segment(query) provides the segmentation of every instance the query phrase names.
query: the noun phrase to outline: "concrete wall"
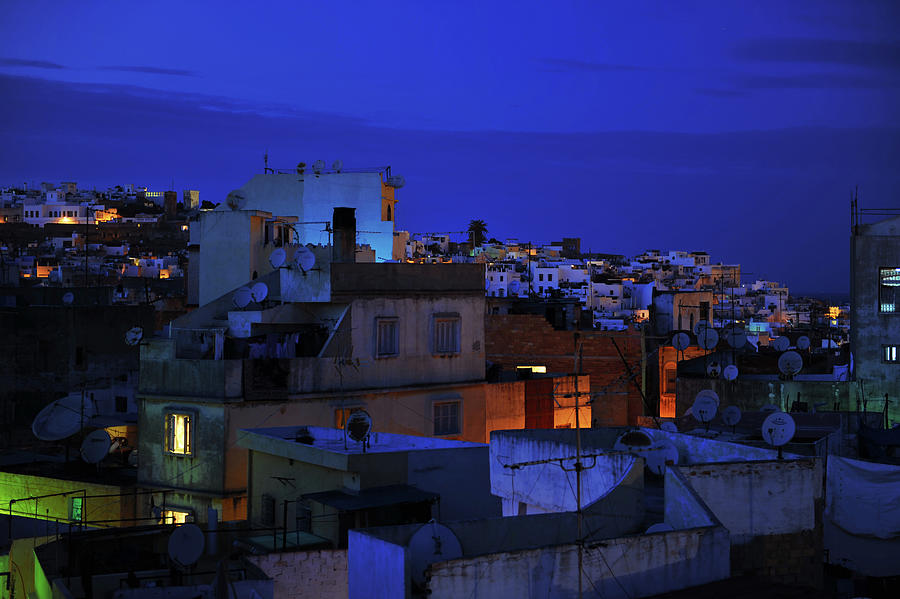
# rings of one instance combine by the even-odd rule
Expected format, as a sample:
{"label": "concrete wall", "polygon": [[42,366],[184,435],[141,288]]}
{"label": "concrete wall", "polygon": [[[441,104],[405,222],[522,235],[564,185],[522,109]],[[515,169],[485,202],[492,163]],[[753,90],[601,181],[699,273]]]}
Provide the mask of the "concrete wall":
{"label": "concrete wall", "polygon": [[346,550],[318,550],[314,551],[271,553],[266,555],[250,555],[245,558],[258,567],[274,581],[274,596],[280,599],[344,599],[348,597],[348,567]]}
{"label": "concrete wall", "polygon": [[861,225],[851,234],[851,325],[850,340],[855,363],[855,379],[864,381],[866,394],[870,398],[882,398],[886,392],[893,401],[889,407],[889,420],[900,422],[900,363],[883,363],[882,358],[882,345],[900,345],[900,305],[894,313],[879,313],[879,268],[900,268],[900,216],[869,225]]}
{"label": "concrete wall", "polygon": [[405,544],[399,544],[371,535],[352,530],[348,533],[348,596],[353,599],[395,599],[408,597],[409,578]]}

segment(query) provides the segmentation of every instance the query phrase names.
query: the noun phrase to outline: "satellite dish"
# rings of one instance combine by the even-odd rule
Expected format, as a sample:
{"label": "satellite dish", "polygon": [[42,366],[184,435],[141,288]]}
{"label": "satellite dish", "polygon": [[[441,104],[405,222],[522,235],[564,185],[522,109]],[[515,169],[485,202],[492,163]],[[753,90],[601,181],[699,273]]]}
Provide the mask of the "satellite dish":
{"label": "satellite dish", "polygon": [[692,416],[699,422],[708,424],[715,417],[717,410],[717,401],[708,395],[700,395],[704,392],[701,392],[696,398],[691,409]]}
{"label": "satellite dish", "polygon": [[234,211],[241,210],[246,205],[247,199],[243,191],[239,189],[238,190],[234,190],[229,193],[226,198],[226,203],[230,209]]}
{"label": "satellite dish", "polygon": [[332,165],[332,169],[336,172],[339,173],[342,171],[343,165],[342,161],[339,159],[334,161]]}
{"label": "satellite dish", "polygon": [[402,188],[405,184],[405,177],[397,175],[399,176],[392,176],[388,178],[387,183],[390,186],[396,189]]}
{"label": "satellite dish", "polygon": [[789,339],[785,336],[781,336],[774,339],[771,343],[775,350],[782,352],[788,350],[790,343]]}
{"label": "satellite dish", "polygon": [[252,299],[252,294],[251,289],[245,286],[240,288],[236,290],[233,296],[233,302],[236,307],[240,309],[244,308],[249,304]]}
{"label": "satellite dish", "polygon": [[665,475],[667,463],[678,464],[679,454],[677,449],[674,444],[667,440],[655,442],[649,451],[642,452],[645,458],[647,467],[656,474],[661,475]]}
{"label": "satellite dish", "polygon": [[741,417],[741,410],[736,406],[732,405],[725,408],[722,412],[722,419],[725,424],[733,427],[740,421]]}
{"label": "satellite dish", "polygon": [[509,289],[510,293],[514,294],[518,294],[520,290],[521,284],[519,281],[512,281],[509,286]]}
{"label": "satellite dish", "polygon": [[769,415],[762,424],[762,437],[768,444],[774,447],[780,447],[788,443],[793,437],[796,430],[796,426],[794,420],[789,414],[782,412],[777,412]]}
{"label": "satellite dish", "polygon": [[304,272],[311,270],[314,266],[316,262],[316,256],[308,247],[301,245],[297,249],[294,255],[294,263]]}
{"label": "satellite dish", "polygon": [[296,171],[297,169],[297,174],[303,174],[305,170],[306,164],[305,162],[300,162],[297,164]]}
{"label": "satellite dish", "polygon": [[672,338],[672,345],[675,349],[679,351],[683,351],[690,346],[690,337],[687,333],[682,331],[674,334]]}
{"label": "satellite dish", "polygon": [[678,432],[677,426],[671,421],[667,421],[660,424],[660,430],[668,432]]}
{"label": "satellite dish", "polygon": [[269,257],[269,261],[273,268],[277,269],[284,265],[286,258],[286,251],[282,248],[276,248]]}
{"label": "satellite dish", "polygon": [[143,335],[143,331],[142,327],[136,326],[128,330],[125,334],[125,339],[126,343],[130,346],[134,346],[140,343],[142,339]]}
{"label": "satellite dish", "polygon": [[643,452],[652,447],[653,443],[652,439],[644,432],[640,430],[630,430],[620,435],[616,440],[613,447],[614,450],[618,451],[643,454]]}
{"label": "satellite dish", "polygon": [[733,364],[728,364],[723,370],[722,376],[728,381],[732,381],[736,379],[739,373],[738,367]]}
{"label": "satellite dish", "polygon": [[[67,438],[81,430],[82,397],[80,393],[69,395],[51,403],[41,410],[34,419],[32,426],[32,431],[38,439],[45,441],[57,441]],[[84,416],[85,420],[96,415],[95,403],[87,397],[84,397]]]}
{"label": "satellite dish", "polygon": [[694,334],[698,336],[700,335],[702,331],[706,329],[711,328],[708,322],[704,320],[701,320],[695,324],[693,330]]}
{"label": "satellite dish", "polygon": [[701,348],[709,350],[713,349],[718,345],[719,337],[717,331],[712,328],[703,328],[698,335],[698,344]]}
{"label": "satellite dish", "polygon": [[777,406],[773,404],[767,404],[759,410],[763,413],[772,413],[779,412],[780,408]]}
{"label": "satellite dish", "polygon": [[257,303],[262,303],[266,298],[268,294],[268,287],[264,282],[260,281],[253,284],[250,289],[250,292],[252,300]]}
{"label": "satellite dish", "polygon": [[425,570],[433,563],[457,559],[463,556],[461,545],[458,537],[447,527],[433,520],[421,526],[411,537],[408,546],[407,554],[409,558],[410,571],[413,582],[423,589],[426,582]]}
{"label": "satellite dish", "polygon": [[695,399],[700,397],[709,398],[714,401],[716,406],[718,407],[720,403],[720,399],[717,393],[710,389],[703,389],[695,395]]}
{"label": "satellite dish", "polygon": [[101,462],[108,454],[110,449],[111,443],[110,437],[106,431],[102,429],[98,429],[85,436],[80,447],[80,454],[83,460],[88,463],[95,464]]}
{"label": "satellite dish", "polygon": [[729,327],[724,334],[724,338],[731,347],[736,348],[742,348],[747,342],[747,336],[745,330],[740,327]]}
{"label": "satellite dish", "polygon": [[62,297],[62,302],[66,305],[70,305],[73,303],[74,299],[74,294],[71,292],[66,292]]}
{"label": "satellite dish", "polygon": [[718,378],[720,375],[722,370],[720,365],[716,360],[707,365],[707,375],[711,378]]}
{"label": "satellite dish", "polygon": [[645,532],[645,534],[649,534],[665,532],[669,532],[675,530],[672,526],[664,522],[651,525]]}
{"label": "satellite dish", "polygon": [[169,537],[168,546],[168,553],[173,562],[182,567],[187,567],[193,564],[199,559],[203,552],[205,545],[205,537],[203,532],[197,525],[189,523],[178,526]]}
{"label": "satellite dish", "polygon": [[367,440],[372,428],[372,421],[370,415],[364,410],[359,410],[350,414],[345,425],[345,433],[353,440],[359,442],[363,442]]}
{"label": "satellite dish", "polygon": [[796,345],[797,349],[802,350],[808,350],[811,344],[809,337],[804,335],[798,338]]}
{"label": "satellite dish", "polygon": [[803,366],[803,360],[801,355],[795,351],[791,350],[785,352],[779,356],[778,363],[778,367],[781,372],[787,376],[793,376],[800,372]]}
{"label": "satellite dish", "polygon": [[315,174],[320,174],[325,169],[326,165],[325,160],[317,160],[313,163],[312,167]]}

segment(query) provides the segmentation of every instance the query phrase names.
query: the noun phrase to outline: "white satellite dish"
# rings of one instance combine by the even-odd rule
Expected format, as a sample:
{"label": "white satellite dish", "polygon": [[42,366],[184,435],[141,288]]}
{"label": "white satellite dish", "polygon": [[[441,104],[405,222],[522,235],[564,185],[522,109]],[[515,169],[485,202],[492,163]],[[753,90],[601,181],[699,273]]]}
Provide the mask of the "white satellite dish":
{"label": "white satellite dish", "polygon": [[709,321],[701,320],[695,324],[693,330],[694,334],[698,336],[700,335],[702,331],[706,329],[711,328],[708,322]]}
{"label": "white satellite dish", "polygon": [[673,432],[678,433],[678,428],[674,423],[670,421],[665,421],[659,425],[660,430],[668,432]]}
{"label": "white satellite dish", "polygon": [[510,293],[516,295],[519,293],[521,285],[519,281],[514,281],[510,282],[509,289]]}
{"label": "white satellite dish", "polygon": [[703,328],[698,335],[698,344],[701,348],[709,350],[713,349],[718,345],[719,337],[717,331],[712,328]]}
{"label": "white satellite dish", "polygon": [[226,198],[226,203],[229,208],[234,211],[241,210],[246,205],[247,199],[243,191],[239,189],[229,192]]}
{"label": "white satellite dish", "polygon": [[716,406],[718,407],[720,403],[720,399],[717,393],[711,389],[703,389],[695,395],[695,399],[700,397],[709,398],[714,401]]}
{"label": "white satellite dish", "polygon": [[62,297],[62,302],[66,305],[71,305],[74,301],[74,294],[71,292],[66,292]]}
{"label": "white satellite dish", "polygon": [[708,424],[715,417],[717,410],[717,401],[710,396],[698,394],[691,408],[692,416],[699,422]]}
{"label": "white satellite dish", "polygon": [[402,176],[396,175],[398,176],[392,176],[388,178],[387,183],[390,186],[396,189],[402,188],[405,184],[405,178]]}
{"label": "white satellite dish", "polygon": [[747,342],[747,336],[745,331],[743,328],[731,326],[724,333],[724,338],[731,347],[738,349],[743,347]]}
{"label": "white satellite dish", "polygon": [[252,294],[251,289],[245,286],[240,288],[236,290],[233,296],[233,303],[237,308],[241,309],[245,308],[249,304],[252,299]]}
{"label": "white satellite dish", "polygon": [[774,447],[780,447],[788,443],[794,436],[796,429],[796,425],[793,418],[789,414],[782,412],[777,412],[769,415],[762,424],[762,437],[768,444]]}
{"label": "white satellite dish", "polygon": [[801,355],[795,351],[791,350],[785,352],[779,356],[778,363],[778,367],[781,372],[787,376],[793,376],[800,372],[803,366],[803,360]]}
{"label": "white satellite dish", "polygon": [[779,412],[780,408],[774,404],[766,404],[759,410],[763,413],[772,413]]}
{"label": "white satellite dish", "polygon": [[268,287],[264,282],[260,281],[253,284],[250,289],[250,292],[252,300],[257,303],[262,303],[266,298],[268,294]]}
{"label": "white satellite dish", "polygon": [[312,167],[315,174],[320,174],[325,169],[326,165],[325,160],[317,160],[313,163]]}
{"label": "white satellite dish", "polygon": [[672,526],[664,522],[660,522],[652,525],[645,531],[645,534],[649,534],[667,532],[673,531],[674,529]]}
{"label": "white satellite dish", "polygon": [[447,527],[432,520],[423,525],[412,535],[408,544],[407,554],[409,558],[410,575],[415,584],[424,588],[426,580],[426,571],[431,564],[460,558],[464,555],[458,537]]}
{"label": "white satellite dish", "polygon": [[203,553],[205,545],[205,536],[202,530],[196,524],[188,523],[179,526],[173,531],[168,540],[168,553],[173,562],[182,567],[187,567],[195,563]]}
{"label": "white satellite dish", "polygon": [[732,381],[736,379],[739,373],[738,367],[733,364],[728,364],[723,370],[722,376],[728,381]]}
{"label": "white satellite dish", "polygon": [[797,349],[802,350],[806,350],[810,348],[811,342],[809,337],[804,335],[799,337],[796,343]]}
{"label": "white satellite dish", "polygon": [[332,166],[332,170],[333,170],[339,174],[342,170],[343,166],[343,162],[339,159],[333,162]]}
{"label": "white satellite dish", "polygon": [[665,475],[667,463],[678,464],[679,454],[677,449],[674,444],[667,440],[662,440],[653,444],[649,450],[641,453],[645,458],[647,467],[656,474],[661,475]]}
{"label": "white satellite dish", "polygon": [[125,334],[125,341],[129,346],[133,346],[139,344],[142,339],[143,335],[143,331],[142,327],[136,326],[128,330]]}
{"label": "white satellite dish", "polygon": [[269,262],[273,268],[277,269],[283,266],[286,260],[286,251],[282,248],[276,248],[271,254],[269,258]]}
{"label": "white satellite dish", "polygon": [[301,245],[296,249],[294,256],[294,262],[298,268],[305,272],[311,270],[314,266],[316,262],[316,256],[308,247]]}
{"label": "white satellite dish", "polygon": [[675,349],[679,351],[683,351],[690,346],[690,337],[687,333],[682,331],[683,332],[677,332],[673,335],[672,340],[672,345]]}
{"label": "white satellite dish", "polygon": [[346,434],[353,440],[357,442],[365,442],[368,438],[372,428],[372,420],[369,414],[364,410],[359,410],[351,413],[346,422],[345,427]]}
{"label": "white satellite dish", "polygon": [[88,420],[96,415],[96,408],[94,402],[87,397],[82,398],[81,393],[66,396],[49,404],[38,413],[32,424],[32,431],[38,439],[45,441],[57,441],[67,438],[81,430],[82,414],[82,401],[84,420]]}
{"label": "white satellite dish", "polygon": [[741,417],[741,410],[736,406],[732,405],[725,408],[722,412],[722,419],[725,424],[733,427],[740,421]]}
{"label": "white satellite dish", "polygon": [[95,464],[100,462],[108,455],[111,445],[111,440],[107,432],[102,429],[90,432],[83,440],[80,449],[80,454],[83,460],[88,463]]}
{"label": "white satellite dish", "polygon": [[721,374],[722,370],[720,364],[716,361],[712,361],[707,366],[707,375],[711,378],[718,378]]}
{"label": "white satellite dish", "polygon": [[775,350],[782,352],[788,350],[790,343],[789,339],[785,336],[775,338],[771,343],[771,344]]}

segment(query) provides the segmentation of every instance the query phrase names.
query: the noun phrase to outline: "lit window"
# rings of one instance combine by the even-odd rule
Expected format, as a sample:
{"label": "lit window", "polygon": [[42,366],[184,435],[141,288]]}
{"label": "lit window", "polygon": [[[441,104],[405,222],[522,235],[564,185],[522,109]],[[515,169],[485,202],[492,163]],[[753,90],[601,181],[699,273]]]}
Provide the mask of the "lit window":
{"label": "lit window", "polygon": [[884,345],[883,348],[883,362],[891,363],[895,363],[900,362],[898,359],[898,345]]}
{"label": "lit window", "polygon": [[189,511],[173,509],[167,509],[162,511],[162,523],[172,525],[181,525],[190,522],[192,519]]}
{"label": "lit window", "polygon": [[183,413],[168,413],[166,419],[166,449],[169,453],[181,455],[191,455],[192,451],[192,415]]}
{"label": "lit window", "polygon": [[398,353],[398,322],[396,318],[376,318],[376,356],[381,357],[396,356]]}
{"label": "lit window", "polygon": [[84,497],[69,497],[69,519],[73,521],[82,521],[84,518]]}
{"label": "lit window", "polygon": [[439,316],[434,319],[434,353],[444,354],[457,353],[460,351],[460,320],[458,316]]}
{"label": "lit window", "polygon": [[879,268],[879,313],[896,313],[899,311],[897,305],[900,294],[900,268]]}
{"label": "lit window", "polygon": [[434,435],[444,435],[459,434],[460,430],[459,421],[459,401],[452,402],[443,402],[434,404],[433,409]]}

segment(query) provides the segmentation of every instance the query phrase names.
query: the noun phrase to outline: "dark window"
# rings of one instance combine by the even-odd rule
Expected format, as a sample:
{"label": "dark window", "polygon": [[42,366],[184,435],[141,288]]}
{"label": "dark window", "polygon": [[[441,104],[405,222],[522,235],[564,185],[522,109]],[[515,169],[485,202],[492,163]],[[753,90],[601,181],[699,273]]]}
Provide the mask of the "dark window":
{"label": "dark window", "polygon": [[895,313],[900,312],[900,308],[898,308],[898,300],[900,300],[900,268],[879,268],[879,313]]}
{"label": "dark window", "polygon": [[460,321],[459,317],[436,317],[434,321],[433,340],[434,348],[434,352],[443,354],[456,353],[460,352]]}
{"label": "dark window", "polygon": [[275,526],[275,505],[276,501],[274,497],[268,494],[263,494],[261,500],[261,523],[265,526]]}
{"label": "dark window", "polygon": [[668,394],[677,392],[676,391],[677,367],[674,364],[670,366],[668,364],[665,369],[665,375],[664,390],[663,392]]}
{"label": "dark window", "polygon": [[398,336],[398,320],[395,318],[376,318],[376,357],[396,356],[398,353],[399,341]]}
{"label": "dark window", "polygon": [[115,409],[117,413],[123,413],[127,412],[127,397],[123,396],[115,396]]}
{"label": "dark window", "polygon": [[457,434],[460,432],[459,417],[459,401],[452,402],[443,402],[434,404],[434,435],[444,435]]}

